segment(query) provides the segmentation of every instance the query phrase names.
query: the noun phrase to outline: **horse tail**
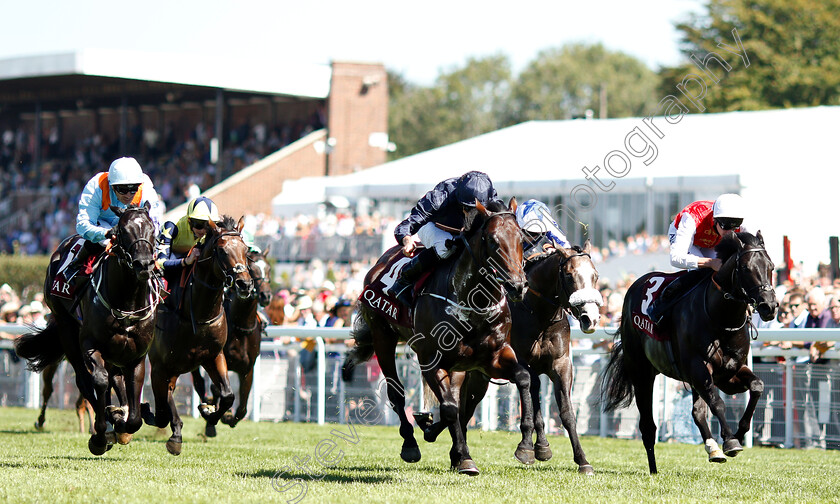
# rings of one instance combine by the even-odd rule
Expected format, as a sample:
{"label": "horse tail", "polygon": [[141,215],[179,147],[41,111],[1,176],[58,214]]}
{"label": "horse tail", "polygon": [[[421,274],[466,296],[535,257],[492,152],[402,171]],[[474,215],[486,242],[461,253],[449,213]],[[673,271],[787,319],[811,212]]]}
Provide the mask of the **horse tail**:
{"label": "horse tail", "polygon": [[627,407],[632,403],[633,395],[633,385],[626,366],[623,344],[617,337],[608,362],[604,372],[604,386],[601,400],[604,407],[604,411],[608,412]]}
{"label": "horse tail", "polygon": [[352,380],[353,372],[356,366],[371,359],[374,353],[373,336],[371,329],[368,324],[361,315],[356,317],[353,328],[350,334],[355,341],[354,347],[348,353],[342,368],[342,377],[343,381],[348,382]]}
{"label": "horse tail", "polygon": [[60,333],[58,324],[53,320],[48,323],[47,327],[39,331],[25,334],[16,339],[14,345],[16,354],[28,361],[28,369],[39,373],[52,364],[57,363],[64,357],[65,353],[60,341]]}

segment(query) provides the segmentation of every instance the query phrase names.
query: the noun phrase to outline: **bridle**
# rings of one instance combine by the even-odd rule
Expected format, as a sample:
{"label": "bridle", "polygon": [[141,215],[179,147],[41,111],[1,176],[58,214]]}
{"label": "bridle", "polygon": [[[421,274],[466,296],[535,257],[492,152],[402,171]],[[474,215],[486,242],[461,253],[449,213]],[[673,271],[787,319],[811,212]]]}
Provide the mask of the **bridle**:
{"label": "bridle", "polygon": [[[489,277],[501,286],[510,290],[515,288],[509,276],[499,271],[497,262],[490,258],[481,262],[474,252],[466,236],[462,232],[456,239],[462,242],[476,265],[481,265],[479,270],[481,273],[490,272]],[[512,216],[515,220],[515,214],[508,210],[493,213],[483,222],[480,230],[482,246],[480,250],[484,251],[488,248],[487,237],[485,231],[491,220],[498,216],[502,217],[507,215]]]}
{"label": "bridle", "polygon": [[238,262],[229,268],[224,265],[219,257],[217,243],[220,238],[228,236],[237,237],[241,240],[241,236],[239,232],[235,231],[225,231],[214,236],[212,242],[205,246],[211,248],[211,254],[206,257],[200,258],[196,260],[196,265],[209,261],[213,261],[214,265],[222,272],[223,278],[221,284],[215,286],[201,279],[196,275],[192,275],[196,282],[208,288],[213,289],[229,288],[233,286],[236,275],[249,271],[246,265]]}
{"label": "bridle", "polygon": [[[735,261],[735,265],[732,269],[730,283],[734,289],[737,285],[737,289],[734,294],[722,290],[725,299],[740,301],[756,309],[759,302],[757,298],[760,293],[772,291],[773,289],[769,282],[762,283],[745,289],[741,280],[741,257],[748,253],[766,251],[763,247],[744,248],[738,252]],[[720,290],[720,286],[715,281],[714,283]]]}
{"label": "bridle", "polygon": [[[162,299],[161,293],[164,289],[160,276],[153,269],[147,283],[149,287],[149,293],[148,304],[136,310],[123,310],[113,307],[108,301],[100,289],[104,274],[105,268],[98,268],[92,284],[94,294],[92,303],[99,301],[110,313],[115,320],[122,325],[126,326],[130,323],[145,320],[152,316]],[[151,253],[154,254],[154,244],[148,239],[144,237],[136,238],[131,238],[131,244],[127,247],[123,245],[123,227],[117,226],[116,233],[116,239],[109,252],[116,260],[118,264],[122,264],[129,269],[133,268],[133,262],[132,251],[141,243],[147,243],[150,247]]]}

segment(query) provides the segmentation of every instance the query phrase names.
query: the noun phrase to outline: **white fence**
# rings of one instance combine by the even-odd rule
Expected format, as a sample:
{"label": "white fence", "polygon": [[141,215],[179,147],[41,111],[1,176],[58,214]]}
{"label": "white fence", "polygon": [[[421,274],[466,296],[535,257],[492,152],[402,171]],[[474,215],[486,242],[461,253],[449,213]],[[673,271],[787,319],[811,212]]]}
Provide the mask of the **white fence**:
{"label": "white fence", "polygon": [[[343,340],[349,337],[349,329],[271,326],[266,329],[268,337],[314,338],[316,345],[314,356],[302,352],[299,343],[283,344],[264,340],[256,366],[252,391],[249,401],[249,416],[254,421],[292,421],[343,422],[366,408],[376,408],[375,423],[396,424],[396,417],[387,405],[384,383],[375,363],[360,366],[352,382],[341,381],[340,370],[347,347],[343,344],[326,344],[324,339]],[[808,350],[761,347],[762,341],[840,341],[840,329],[761,329],[748,363],[765,383],[765,392],[756,411],[752,433],[746,441],[789,447],[840,447],[840,352],[833,350],[825,354],[830,364],[796,362],[798,356],[807,360]],[[603,351],[578,348],[572,348],[575,365],[575,380],[572,399],[578,418],[578,433],[603,436],[636,437],[638,418],[635,407],[608,415],[599,410],[600,371],[607,357]],[[655,386],[654,413],[659,429],[659,438],[696,441],[697,432],[690,418],[690,393],[682,383],[660,377]],[[0,344],[2,355],[0,359],[0,404],[40,408],[41,382],[39,375],[25,370],[24,361],[15,362],[11,341],[3,340]],[[518,429],[519,404],[515,386],[492,386],[477,410],[474,425],[485,430]],[[424,409],[422,384],[417,363],[410,354],[401,351],[398,356],[399,375],[405,386],[407,407],[416,411]],[[72,368],[65,364],[60,367],[52,405],[72,408],[76,396]],[[563,433],[552,389],[546,378],[542,377],[542,408],[550,432]],[[192,391],[192,382],[182,379],[175,396],[181,411],[192,411],[197,417],[197,398]],[[725,398],[729,420],[736,422],[746,403],[746,393]],[[599,330],[591,336],[573,329],[572,340],[595,340],[612,339],[615,329]],[[21,326],[3,326],[4,333],[21,334],[28,329]],[[231,373],[232,385],[238,397],[238,379]],[[144,398],[152,398],[148,385],[144,389]],[[785,363],[774,362],[776,356],[785,356]],[[369,423],[371,418],[368,410],[364,416]]]}

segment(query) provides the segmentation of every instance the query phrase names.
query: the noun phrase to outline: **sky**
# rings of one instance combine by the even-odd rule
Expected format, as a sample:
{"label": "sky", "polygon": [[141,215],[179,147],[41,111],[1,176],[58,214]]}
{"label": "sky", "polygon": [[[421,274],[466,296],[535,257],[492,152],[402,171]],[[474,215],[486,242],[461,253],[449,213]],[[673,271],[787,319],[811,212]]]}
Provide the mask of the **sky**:
{"label": "sky", "polygon": [[211,53],[254,61],[255,66],[279,64],[285,59],[306,63],[328,63],[332,60],[379,62],[416,84],[431,85],[440,73],[462,66],[469,58],[501,53],[509,56],[517,73],[542,50],[573,42],[602,43],[608,48],[634,55],[653,69],[681,62],[675,23],[685,19],[689,11],[701,11],[699,0],[602,1],[528,1],[509,2],[461,0],[413,2],[394,0],[319,1],[187,0],[128,2],[81,0],[66,2],[31,0],[8,2],[4,7],[4,26],[0,34],[0,59],[87,49],[107,49],[188,54]]}

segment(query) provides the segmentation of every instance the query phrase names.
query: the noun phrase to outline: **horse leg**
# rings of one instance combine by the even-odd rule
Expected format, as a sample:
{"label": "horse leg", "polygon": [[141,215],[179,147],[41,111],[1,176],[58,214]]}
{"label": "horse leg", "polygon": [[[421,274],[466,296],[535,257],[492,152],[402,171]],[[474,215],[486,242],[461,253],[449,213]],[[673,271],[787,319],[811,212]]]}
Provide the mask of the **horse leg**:
{"label": "horse leg", "polygon": [[239,400],[239,404],[234,415],[228,416],[228,411],[222,419],[223,422],[228,424],[231,428],[235,427],[237,423],[245,417],[247,413],[248,400],[252,386],[253,380],[253,368],[252,366],[244,376],[240,374]]}
{"label": "horse leg", "polygon": [[128,415],[128,410],[125,387],[125,379],[121,372],[116,370],[111,373],[109,378],[110,382],[110,386],[116,395],[119,406],[110,405],[110,394],[107,401],[105,410],[109,421],[113,424],[115,433],[120,434],[125,432],[125,422]]}
{"label": "horse leg", "polygon": [[200,369],[196,369],[191,372],[194,390],[202,402],[207,403],[211,403],[210,397],[206,395],[206,387],[204,379],[201,374]]}
{"label": "horse leg", "polygon": [[578,466],[578,472],[582,474],[593,475],[595,470],[588,462],[582,448],[576,428],[577,419],[572,407],[571,394],[573,379],[573,369],[571,360],[568,356],[564,357],[555,361],[552,372],[549,376],[553,384],[560,417],[564,427],[568,434],[573,450],[574,461]]}
{"label": "horse leg", "polygon": [[212,430],[215,436],[215,426],[223,415],[233,404],[235,398],[229,383],[227,368],[227,363],[223,352],[219,352],[212,361],[203,363],[202,366],[206,371],[212,382],[219,391],[215,396],[217,401],[216,406],[202,405],[198,408],[202,416],[207,422],[207,427],[213,426]]}
{"label": "horse leg", "polygon": [[477,475],[479,472],[469,453],[464,433],[459,419],[460,393],[466,374],[461,372],[449,373],[441,368],[423,372],[424,377],[440,403],[440,411],[441,421],[432,427],[445,426],[449,428],[452,441],[452,447],[450,451],[451,468],[461,474]]}
{"label": "horse leg", "polygon": [[95,410],[94,433],[89,440],[88,447],[92,454],[101,455],[110,448],[113,442],[106,434],[107,426],[105,409],[109,387],[109,378],[104,361],[99,351],[91,347],[89,341],[85,341],[83,356],[85,366],[88,372],[89,383],[85,383],[93,389],[92,397],[86,397],[93,405]]}
{"label": "horse leg", "polygon": [[656,439],[656,425],[653,416],[653,388],[655,375],[649,361],[643,363],[637,362],[629,363],[634,369],[632,379],[636,404],[640,415],[639,422],[639,427],[642,437],[648,460],[650,474],[657,474],[654,447]]}
{"label": "horse leg", "polygon": [[466,439],[469,420],[473,417],[477,405],[483,400],[489,385],[489,378],[482,373],[474,371],[472,372],[467,372],[464,382],[461,388],[459,417],[462,430]]}
{"label": "horse leg", "polygon": [[531,378],[531,399],[534,406],[534,429],[536,436],[536,441],[534,446],[536,459],[542,461],[547,461],[551,459],[553,455],[545,432],[545,422],[542,414],[540,393],[541,385],[539,374],[531,370],[530,380]]}
{"label": "horse leg", "polygon": [[140,398],[145,377],[145,358],[143,358],[133,368],[127,368],[128,372],[124,377],[124,385],[125,403],[120,403],[128,410],[124,425],[124,432],[117,434],[117,441],[124,445],[130,442],[133,433],[138,431],[142,425],[142,419],[140,413]]}
{"label": "horse leg", "polygon": [[515,458],[524,464],[534,464],[535,458],[533,439],[534,425],[534,410],[531,393],[531,372],[526,367],[519,363],[512,348],[506,344],[498,355],[497,368],[489,370],[488,375],[505,378],[515,383],[519,392],[521,408],[520,427],[522,438],[514,454]]}
{"label": "horse leg", "polygon": [[183,423],[179,416],[173,394],[177,381],[178,376],[170,377],[167,388],[167,404],[171,420],[170,425],[172,430],[172,434],[165,444],[168,452],[173,455],[180,455],[182,447],[182,431]]}
{"label": "horse leg", "polygon": [[[42,396],[42,406],[37,420],[35,424],[36,430],[43,430],[43,426],[45,422],[45,414],[48,402],[54,390],[53,385],[53,378],[61,362],[60,360],[59,362],[48,366],[42,371],[42,381],[43,385]],[[84,433],[83,424],[81,427],[81,432]]]}
{"label": "horse leg", "polygon": [[760,397],[764,390],[764,382],[758,378],[750,368],[746,366],[742,366],[731,382],[736,382],[749,392],[749,400],[744,412],[738,424],[738,429],[733,436],[743,445],[745,436],[749,430],[753,415]]}
{"label": "horse leg", "polygon": [[692,417],[699,430],[704,441],[706,451],[710,462],[721,463],[726,462],[726,457],[713,437],[708,420],[708,409],[707,402],[699,395],[695,389],[692,389],[693,406],[692,407]]}
{"label": "horse leg", "polygon": [[[708,405],[714,416],[718,419],[724,444],[722,449],[728,456],[733,457],[743,449],[739,441],[735,438],[725,417],[725,404],[714,385],[712,377],[704,365],[701,369],[698,365],[698,371],[692,373],[691,381],[693,389]],[[707,451],[710,455],[710,461],[719,462],[716,451],[714,461],[711,454],[717,446],[716,442],[711,436],[711,431],[705,432],[701,428]],[[695,416],[695,424],[699,417]],[[702,423],[706,424],[704,416]]]}

